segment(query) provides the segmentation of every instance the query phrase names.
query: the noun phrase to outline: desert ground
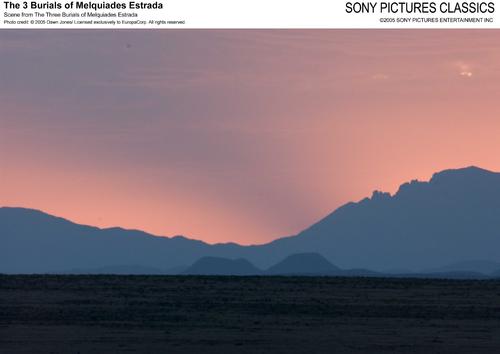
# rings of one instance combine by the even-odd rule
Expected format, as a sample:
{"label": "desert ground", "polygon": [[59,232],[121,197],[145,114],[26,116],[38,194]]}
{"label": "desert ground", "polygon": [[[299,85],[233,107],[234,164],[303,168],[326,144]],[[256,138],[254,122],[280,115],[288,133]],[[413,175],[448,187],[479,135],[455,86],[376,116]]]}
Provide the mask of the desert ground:
{"label": "desert ground", "polygon": [[214,277],[192,276],[66,276],[48,275],[14,276],[1,275],[0,280],[0,353],[283,353],[500,353],[500,281],[484,280],[446,280],[324,277]]}

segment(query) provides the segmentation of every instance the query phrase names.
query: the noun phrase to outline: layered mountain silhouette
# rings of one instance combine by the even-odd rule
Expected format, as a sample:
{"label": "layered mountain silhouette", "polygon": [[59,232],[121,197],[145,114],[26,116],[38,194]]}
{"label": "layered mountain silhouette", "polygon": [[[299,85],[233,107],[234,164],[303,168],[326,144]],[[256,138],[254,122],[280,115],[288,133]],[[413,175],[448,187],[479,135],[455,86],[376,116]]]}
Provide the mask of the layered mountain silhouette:
{"label": "layered mountain silhouette", "polygon": [[279,252],[292,253],[309,251],[320,252],[327,258],[342,268],[353,268],[358,267],[379,270],[395,268],[404,268],[414,270],[436,267],[468,259],[478,259],[488,261],[500,261],[500,188],[500,174],[473,167],[456,170],[448,170],[435,174],[429,182],[414,181],[401,185],[398,191],[392,196],[387,193],[374,192],[371,198],[366,198],[357,203],[348,203],[296,236],[277,240],[269,245]]}
{"label": "layered mountain silhouette", "polygon": [[356,269],[344,270],[336,267],[320,254],[316,253],[300,253],[291,255],[280,261],[267,269],[261,270],[256,267],[246,259],[230,259],[218,257],[203,257],[194,263],[184,271],[178,274],[193,275],[268,275],[309,276],[381,276],[383,274],[369,271]]}
{"label": "layered mountain silhouette", "polygon": [[[212,245],[180,236],[170,238],[154,236],[140,231],[117,228],[102,229],[78,224],[34,210],[19,208],[0,208],[0,273],[38,273],[109,267],[128,264],[164,270],[194,263],[202,257],[218,257],[232,259],[244,258],[260,269],[266,269],[291,255],[301,253],[320,253],[330,262],[343,269],[360,268],[381,271],[392,269],[407,269],[415,271],[434,269],[466,260],[475,259],[484,262],[500,262],[500,174],[474,167],[436,172],[429,182],[413,181],[402,185],[394,195],[378,192],[356,203],[348,203],[297,235],[278,239],[265,245],[241,246],[233,243]],[[479,271],[477,267],[473,269],[454,269],[458,271]]]}

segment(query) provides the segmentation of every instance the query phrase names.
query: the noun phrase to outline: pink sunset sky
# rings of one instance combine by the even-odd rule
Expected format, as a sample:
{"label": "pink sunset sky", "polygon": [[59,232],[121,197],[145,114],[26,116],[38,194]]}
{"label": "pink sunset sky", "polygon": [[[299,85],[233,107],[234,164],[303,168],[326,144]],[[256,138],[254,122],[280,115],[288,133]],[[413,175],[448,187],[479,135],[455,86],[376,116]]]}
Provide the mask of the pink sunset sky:
{"label": "pink sunset sky", "polygon": [[370,196],[374,189],[395,192],[401,183],[414,179],[428,180],[434,171],[474,165],[500,172],[500,30],[486,31],[404,31],[400,30],[216,31],[5,31],[0,32],[0,205],[35,208],[77,222],[101,227],[120,226],[167,236],[180,234],[209,242],[261,243],[299,232],[344,203]]}

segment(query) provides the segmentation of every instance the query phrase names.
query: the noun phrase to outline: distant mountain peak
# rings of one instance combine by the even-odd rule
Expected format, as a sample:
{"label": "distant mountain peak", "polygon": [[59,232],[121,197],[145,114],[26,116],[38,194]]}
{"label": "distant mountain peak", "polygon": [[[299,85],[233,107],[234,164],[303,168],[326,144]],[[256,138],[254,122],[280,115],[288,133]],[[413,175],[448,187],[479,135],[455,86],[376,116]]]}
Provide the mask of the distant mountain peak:
{"label": "distant mountain peak", "polygon": [[493,172],[476,166],[469,166],[469,167],[454,169],[450,169],[444,170],[440,172],[434,173],[429,183],[437,182],[446,181],[452,178],[470,178],[493,177],[499,177],[500,173]]}
{"label": "distant mountain peak", "polygon": [[433,186],[446,186],[449,188],[453,188],[459,186],[460,188],[465,187],[472,189],[491,179],[500,179],[500,173],[494,172],[474,166],[469,166],[469,167],[454,169],[447,169],[433,174],[432,178],[428,182],[415,179],[410,182],[402,183],[394,196],[399,197],[416,193]]}
{"label": "distant mountain peak", "polygon": [[284,275],[299,274],[332,274],[338,272],[340,269],[328,261],[325,257],[318,253],[312,252],[305,252],[303,253],[298,253],[290,255],[267,270],[267,274],[280,274]]}

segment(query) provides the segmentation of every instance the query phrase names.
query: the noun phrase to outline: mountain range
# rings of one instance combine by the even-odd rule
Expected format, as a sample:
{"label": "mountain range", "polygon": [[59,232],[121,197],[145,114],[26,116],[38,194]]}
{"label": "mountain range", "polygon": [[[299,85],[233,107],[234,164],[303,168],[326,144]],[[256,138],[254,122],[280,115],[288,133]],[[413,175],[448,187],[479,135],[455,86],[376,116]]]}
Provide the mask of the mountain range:
{"label": "mountain range", "polygon": [[332,264],[321,255],[316,253],[301,253],[291,255],[265,270],[259,269],[245,259],[229,259],[217,257],[203,257],[182,272],[181,274],[196,275],[343,275],[343,271]]}
{"label": "mountain range", "polygon": [[394,195],[376,191],[370,197],[355,203],[347,203],[297,235],[281,238],[263,245],[244,246],[233,243],[213,245],[181,236],[171,237],[157,237],[141,231],[116,228],[102,229],[78,224],[31,209],[4,207],[0,209],[0,273],[48,273],[87,269],[96,269],[132,265],[146,269],[167,270],[191,265],[204,257],[246,260],[258,269],[267,269],[293,254],[320,253],[334,267],[345,269],[361,268],[373,271],[386,271],[390,269],[403,269],[413,272],[479,271],[493,273],[500,258],[500,174],[475,167],[438,172],[427,182],[413,181],[403,184]]}
{"label": "mountain range", "polygon": [[364,269],[340,269],[334,265],[321,255],[317,253],[302,253],[291,255],[267,269],[259,269],[246,259],[232,259],[208,256],[201,258],[188,267],[178,267],[165,270],[150,267],[134,266],[114,266],[84,269],[73,269],[67,272],[56,272],[56,274],[72,274],[95,275],[109,274],[116,275],[172,275],[219,276],[325,276],[348,277],[402,277],[425,278],[468,279],[484,279],[500,277],[500,271],[488,273],[469,270],[454,270],[451,265],[443,268],[452,268],[448,270],[433,270],[426,272],[414,272],[388,273],[376,272]]}

